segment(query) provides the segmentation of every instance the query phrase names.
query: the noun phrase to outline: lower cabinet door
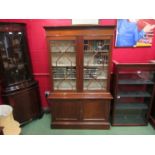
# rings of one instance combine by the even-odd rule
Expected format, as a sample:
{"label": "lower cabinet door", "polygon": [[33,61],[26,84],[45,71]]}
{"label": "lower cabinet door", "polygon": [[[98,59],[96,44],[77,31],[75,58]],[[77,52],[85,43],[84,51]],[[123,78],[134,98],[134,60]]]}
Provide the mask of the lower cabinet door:
{"label": "lower cabinet door", "polygon": [[98,100],[86,99],[80,100],[76,99],[71,100],[67,99],[63,100],[59,99],[52,99],[54,100],[50,100],[50,105],[52,117],[51,126],[51,128],[66,128],[74,129],[72,128],[81,129],[110,129],[109,116],[110,100]]}
{"label": "lower cabinet door", "polygon": [[104,122],[108,121],[109,118],[110,104],[108,100],[87,100],[83,102],[83,121],[106,121]]}
{"label": "lower cabinet door", "polygon": [[79,101],[67,100],[53,100],[51,104],[51,108],[52,118],[53,121],[79,121],[80,117],[80,105]]}
{"label": "lower cabinet door", "polygon": [[12,106],[13,108],[13,115],[15,120],[16,120],[22,125],[33,119],[38,118],[40,118],[42,115],[42,110],[40,101],[40,97],[39,93],[38,86],[31,86],[33,87],[23,89],[23,90],[14,93],[6,94],[7,95],[3,96],[3,100],[5,104],[8,104]]}

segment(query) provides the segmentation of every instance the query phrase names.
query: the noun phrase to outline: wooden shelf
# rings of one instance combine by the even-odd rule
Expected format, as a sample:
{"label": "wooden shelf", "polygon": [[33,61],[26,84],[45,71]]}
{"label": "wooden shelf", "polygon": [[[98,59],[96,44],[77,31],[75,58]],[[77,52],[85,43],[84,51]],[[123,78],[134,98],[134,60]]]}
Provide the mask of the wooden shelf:
{"label": "wooden shelf", "polygon": [[103,53],[107,55],[109,51],[110,50],[84,50],[85,53]]}
{"label": "wooden shelf", "polygon": [[134,126],[147,125],[151,106],[153,103],[153,96],[155,89],[154,90],[155,76],[155,63],[154,65],[150,63],[120,63],[116,61],[114,61],[114,84],[113,88],[114,104],[112,111],[112,125],[119,126]]}
{"label": "wooden shelf", "polygon": [[76,78],[52,78],[55,80],[76,80]]}
{"label": "wooden shelf", "polygon": [[119,91],[118,96],[123,97],[151,97],[151,94],[147,93],[149,92],[137,91],[132,92],[134,91],[130,92],[120,92]]}
{"label": "wooden shelf", "polygon": [[71,64],[57,64],[59,65],[55,64],[52,64],[51,68],[52,66],[55,67],[76,67],[76,65],[75,64],[69,65]]}
{"label": "wooden shelf", "polygon": [[154,82],[149,80],[120,80],[119,79],[118,84],[123,84],[121,85],[126,84],[130,84],[128,85],[133,84],[137,85],[142,84],[140,85],[147,84],[154,84]]}
{"label": "wooden shelf", "polygon": [[141,110],[148,109],[148,105],[145,103],[117,103],[115,108],[117,109],[115,110],[135,110],[133,109],[137,110]]}
{"label": "wooden shelf", "polygon": [[84,64],[84,67],[107,67],[109,65],[107,64]]}

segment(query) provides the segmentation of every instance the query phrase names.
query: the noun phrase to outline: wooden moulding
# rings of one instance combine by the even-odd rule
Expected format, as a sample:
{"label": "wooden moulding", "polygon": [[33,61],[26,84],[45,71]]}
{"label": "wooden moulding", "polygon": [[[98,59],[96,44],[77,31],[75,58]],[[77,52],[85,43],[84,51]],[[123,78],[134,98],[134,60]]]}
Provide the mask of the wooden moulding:
{"label": "wooden moulding", "polygon": [[54,99],[113,99],[112,95],[110,93],[106,92],[95,92],[97,93],[91,92],[93,93],[89,92],[80,92],[82,93],[78,92],[79,93],[75,92],[57,92],[59,93],[54,92],[52,93],[50,93],[50,95],[48,97],[49,100]]}
{"label": "wooden moulding", "polygon": [[110,123],[108,122],[64,122],[59,121],[55,122],[52,122],[51,127],[51,129],[102,129],[106,130],[110,129]]}
{"label": "wooden moulding", "polygon": [[96,35],[100,36],[113,35],[114,33],[114,26],[62,26],[58,27],[44,27],[46,31],[46,35],[47,37],[54,36],[82,36],[86,35],[84,36],[90,35],[88,36],[92,35],[92,36]]}

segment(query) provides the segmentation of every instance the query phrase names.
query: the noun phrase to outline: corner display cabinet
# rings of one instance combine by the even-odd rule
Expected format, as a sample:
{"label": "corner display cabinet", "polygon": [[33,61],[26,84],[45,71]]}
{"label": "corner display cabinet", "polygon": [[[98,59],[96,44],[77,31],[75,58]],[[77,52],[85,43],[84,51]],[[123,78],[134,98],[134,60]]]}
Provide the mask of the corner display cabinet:
{"label": "corner display cabinet", "polygon": [[40,93],[39,95],[38,83],[33,78],[30,61],[28,48],[27,46],[25,30],[25,24],[7,23],[0,23],[0,76],[1,86],[2,88],[1,92],[3,103],[4,104],[8,104],[12,106],[13,108],[13,113],[15,120],[16,120],[22,124],[23,124],[30,120],[34,118],[41,117],[42,113],[41,110]]}
{"label": "corner display cabinet", "polygon": [[129,126],[147,125],[149,118],[150,110],[153,103],[154,86],[155,78],[155,64],[147,63],[128,63],[119,63],[115,61],[114,62],[114,87],[113,85],[114,92],[113,97],[114,95],[113,112],[112,121],[112,125]]}
{"label": "corner display cabinet", "polygon": [[110,78],[111,56],[111,49],[113,37],[114,29],[113,27],[91,26],[68,26],[64,27],[45,27],[46,31],[47,39],[49,50],[49,65],[51,86],[51,90],[49,95],[47,98],[50,106],[52,117],[51,128],[64,128],[99,129],[109,129],[110,126],[109,121],[110,104],[112,97],[109,91]]}

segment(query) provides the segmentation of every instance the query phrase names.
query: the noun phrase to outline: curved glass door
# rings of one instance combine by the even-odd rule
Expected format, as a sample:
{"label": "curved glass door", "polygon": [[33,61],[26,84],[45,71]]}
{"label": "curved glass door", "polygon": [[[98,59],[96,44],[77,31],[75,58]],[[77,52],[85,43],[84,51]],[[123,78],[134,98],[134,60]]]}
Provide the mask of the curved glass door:
{"label": "curved glass door", "polygon": [[5,76],[7,79],[8,84],[14,84],[23,81],[28,80],[31,76],[30,77],[30,72],[28,66],[28,60],[24,60],[28,57],[25,54],[25,45],[24,36],[23,32],[19,31],[17,33],[17,31],[15,32],[0,32],[0,54],[2,59],[2,63],[4,68]]}

